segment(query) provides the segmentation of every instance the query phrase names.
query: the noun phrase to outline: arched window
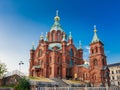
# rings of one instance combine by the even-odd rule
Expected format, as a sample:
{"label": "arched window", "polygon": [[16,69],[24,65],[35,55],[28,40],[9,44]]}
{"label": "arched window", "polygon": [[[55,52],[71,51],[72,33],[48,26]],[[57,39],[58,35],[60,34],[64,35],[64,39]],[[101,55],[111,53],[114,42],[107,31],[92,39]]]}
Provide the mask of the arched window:
{"label": "arched window", "polygon": [[38,58],[40,56],[42,56],[42,49],[40,49],[38,54]]}
{"label": "arched window", "polygon": [[72,65],[74,64],[72,59],[70,59],[70,67],[74,66]]}
{"label": "arched window", "polygon": [[38,65],[40,65],[40,60],[38,60]]}
{"label": "arched window", "polygon": [[60,57],[58,57],[58,63],[60,63]]}
{"label": "arched window", "polygon": [[93,63],[94,63],[94,66],[98,66],[98,63],[96,58]]}
{"label": "arched window", "polygon": [[50,64],[52,62],[52,58],[50,56],[49,60]]}
{"label": "arched window", "polygon": [[86,78],[88,78],[87,72],[86,74]]}
{"label": "arched window", "polygon": [[52,68],[50,66],[49,73],[50,74],[52,74]]}
{"label": "arched window", "polygon": [[103,58],[102,60],[102,64],[104,65],[105,64],[105,60]]}
{"label": "arched window", "polygon": [[94,53],[94,49],[91,49],[91,53],[93,54]]}
{"label": "arched window", "polygon": [[96,80],[96,75],[94,75],[94,80]]}
{"label": "arched window", "polygon": [[55,41],[56,40],[55,35],[56,35],[55,32],[52,32],[52,41]]}
{"label": "arched window", "polygon": [[104,47],[102,45],[100,48],[100,52],[104,53]]}
{"label": "arched window", "polygon": [[73,62],[72,58],[71,57],[75,56],[74,55],[72,47],[70,50],[70,67],[72,67],[74,63]]}
{"label": "arched window", "polygon": [[98,47],[95,47],[95,51],[97,54],[98,50]]}
{"label": "arched window", "polygon": [[74,55],[73,49],[71,47],[70,52],[70,57],[73,57]]}
{"label": "arched window", "polygon": [[60,41],[60,33],[58,33],[57,37],[58,35],[58,41]]}
{"label": "arched window", "polygon": [[40,63],[42,66],[43,62],[42,59]]}
{"label": "arched window", "polygon": [[57,73],[59,76],[59,67],[57,67]]}
{"label": "arched window", "polygon": [[53,31],[51,34],[52,42],[53,40]]}

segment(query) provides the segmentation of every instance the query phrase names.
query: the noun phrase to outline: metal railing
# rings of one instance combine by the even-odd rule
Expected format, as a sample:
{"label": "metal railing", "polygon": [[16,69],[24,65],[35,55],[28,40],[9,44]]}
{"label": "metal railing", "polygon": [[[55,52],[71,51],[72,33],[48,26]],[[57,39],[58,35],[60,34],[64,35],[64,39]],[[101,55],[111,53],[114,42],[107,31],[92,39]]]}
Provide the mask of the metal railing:
{"label": "metal railing", "polygon": [[120,90],[120,87],[36,87],[38,88],[34,89],[35,90]]}

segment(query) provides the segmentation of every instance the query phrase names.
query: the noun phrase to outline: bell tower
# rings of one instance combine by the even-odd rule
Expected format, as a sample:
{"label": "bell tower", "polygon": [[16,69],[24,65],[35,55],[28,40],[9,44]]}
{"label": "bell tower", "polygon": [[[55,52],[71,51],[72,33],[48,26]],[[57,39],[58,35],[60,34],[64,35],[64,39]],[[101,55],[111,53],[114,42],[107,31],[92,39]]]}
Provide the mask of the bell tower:
{"label": "bell tower", "polygon": [[108,83],[104,80],[108,77],[105,77],[105,73],[107,65],[106,57],[104,51],[104,45],[100,40],[97,35],[97,32],[95,24],[94,26],[94,35],[92,41],[90,45],[90,81],[93,86],[96,86],[105,85],[105,83]]}

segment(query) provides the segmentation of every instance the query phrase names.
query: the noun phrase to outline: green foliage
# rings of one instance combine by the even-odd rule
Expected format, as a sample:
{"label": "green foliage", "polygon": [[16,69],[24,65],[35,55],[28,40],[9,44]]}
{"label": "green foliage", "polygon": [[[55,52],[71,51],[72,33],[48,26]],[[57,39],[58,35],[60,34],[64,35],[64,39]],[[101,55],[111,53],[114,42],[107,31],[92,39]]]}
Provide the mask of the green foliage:
{"label": "green foliage", "polygon": [[15,89],[16,90],[30,90],[30,85],[29,80],[25,79],[27,78],[23,78],[19,80],[18,84],[14,87]]}
{"label": "green foliage", "polygon": [[7,73],[7,69],[5,64],[0,62],[0,76],[2,76],[6,71]]}

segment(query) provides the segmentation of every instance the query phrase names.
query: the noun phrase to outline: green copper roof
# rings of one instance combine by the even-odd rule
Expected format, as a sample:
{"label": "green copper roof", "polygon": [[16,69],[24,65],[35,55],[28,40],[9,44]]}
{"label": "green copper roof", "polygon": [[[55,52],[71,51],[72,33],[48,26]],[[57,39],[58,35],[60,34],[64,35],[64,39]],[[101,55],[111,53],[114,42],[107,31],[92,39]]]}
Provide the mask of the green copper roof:
{"label": "green copper roof", "polygon": [[62,49],[62,47],[61,43],[50,43],[48,48],[50,49],[48,50],[54,50],[52,48],[56,46],[60,49]]}
{"label": "green copper roof", "polygon": [[69,39],[72,39],[72,35],[70,31],[69,34]]}
{"label": "green copper roof", "polygon": [[58,15],[58,9],[56,12],[56,16],[54,18],[55,22],[54,22],[53,26],[52,26],[50,31],[57,30],[63,31],[63,30],[59,22],[60,21],[60,17]]}
{"label": "green copper roof", "polygon": [[40,36],[40,40],[43,40],[44,39],[43,32],[42,32]]}
{"label": "green copper roof", "polygon": [[94,24],[94,35],[91,43],[97,42],[100,41],[98,37],[96,31],[97,33],[96,26]]}
{"label": "green copper roof", "polygon": [[64,33],[63,35],[63,37],[62,41],[67,41]]}
{"label": "green copper roof", "polygon": [[32,50],[35,50],[34,45],[34,43],[32,43]]}
{"label": "green copper roof", "polygon": [[79,41],[79,45],[78,49],[82,49],[82,45],[81,41]]}
{"label": "green copper roof", "polygon": [[48,40],[48,36],[46,31],[46,36],[44,40],[45,41],[47,42]]}
{"label": "green copper roof", "polygon": [[78,67],[83,66],[81,67],[89,68],[89,64],[83,64],[81,65],[77,65]]}

